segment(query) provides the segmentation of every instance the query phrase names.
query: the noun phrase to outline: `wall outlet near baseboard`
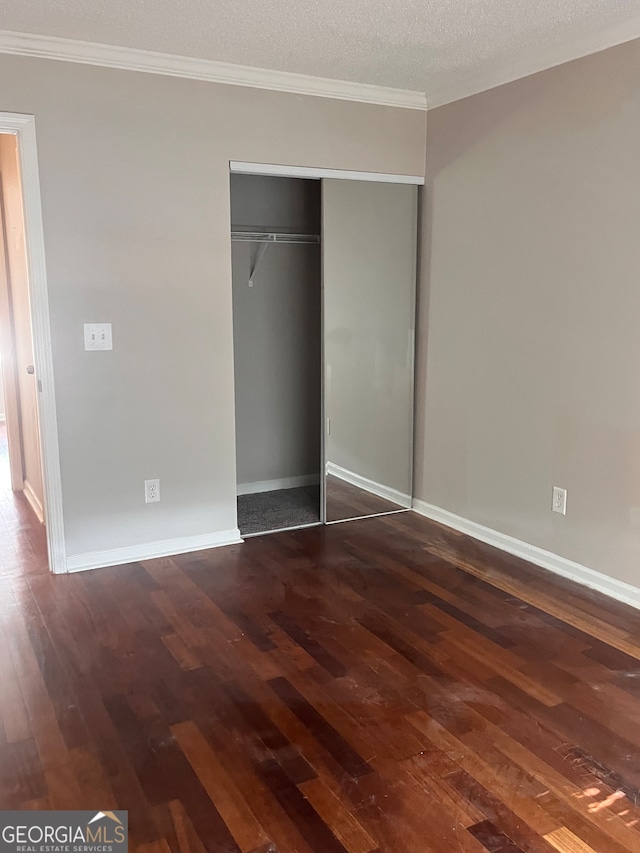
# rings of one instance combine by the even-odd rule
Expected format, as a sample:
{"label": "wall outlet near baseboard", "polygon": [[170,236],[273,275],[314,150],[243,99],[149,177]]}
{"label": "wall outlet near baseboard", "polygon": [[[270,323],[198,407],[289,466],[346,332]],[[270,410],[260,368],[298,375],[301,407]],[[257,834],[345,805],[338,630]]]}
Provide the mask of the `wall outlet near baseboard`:
{"label": "wall outlet near baseboard", "polygon": [[552,511],[566,516],[567,498],[567,490],[556,486],[553,487],[552,502]]}
{"label": "wall outlet near baseboard", "polygon": [[149,479],[145,481],[145,503],[160,502],[160,483],[159,479]]}

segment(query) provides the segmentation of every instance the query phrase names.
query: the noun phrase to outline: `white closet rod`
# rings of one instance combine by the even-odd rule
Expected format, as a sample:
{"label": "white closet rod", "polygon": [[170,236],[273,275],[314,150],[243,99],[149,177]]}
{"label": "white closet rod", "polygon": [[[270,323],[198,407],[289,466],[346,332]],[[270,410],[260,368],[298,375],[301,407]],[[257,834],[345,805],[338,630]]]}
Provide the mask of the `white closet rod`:
{"label": "white closet rod", "polygon": [[320,244],[320,236],[315,234],[299,234],[280,232],[261,232],[231,231],[231,237],[232,241],[265,243],[285,243],[308,244]]}

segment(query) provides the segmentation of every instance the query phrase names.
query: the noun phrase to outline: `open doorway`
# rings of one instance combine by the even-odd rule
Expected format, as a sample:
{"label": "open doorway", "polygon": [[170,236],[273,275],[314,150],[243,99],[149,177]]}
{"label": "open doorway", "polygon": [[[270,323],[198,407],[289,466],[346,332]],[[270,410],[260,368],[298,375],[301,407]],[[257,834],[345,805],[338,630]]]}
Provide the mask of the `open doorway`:
{"label": "open doorway", "polygon": [[242,536],[315,525],[322,522],[321,468],[322,464],[322,361],[320,224],[321,216],[320,181],[234,173],[230,175],[235,396],[238,526]]}
{"label": "open doorway", "polygon": [[38,408],[38,391],[34,360],[24,208],[17,135],[0,133],[0,407],[2,411],[0,415],[0,566],[5,569],[18,568],[43,568],[47,563],[47,553],[45,525],[45,506]]}

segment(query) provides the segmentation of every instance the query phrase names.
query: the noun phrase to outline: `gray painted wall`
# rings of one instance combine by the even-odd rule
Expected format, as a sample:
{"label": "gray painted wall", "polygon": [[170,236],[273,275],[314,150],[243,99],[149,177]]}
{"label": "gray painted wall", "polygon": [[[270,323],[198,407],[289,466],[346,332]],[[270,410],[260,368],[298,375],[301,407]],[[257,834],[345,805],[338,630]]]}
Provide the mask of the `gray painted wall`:
{"label": "gray painted wall", "polygon": [[253,225],[258,230],[272,229],[293,232],[319,234],[321,225],[321,186],[319,180],[313,180],[245,174],[232,174],[230,178],[231,196],[231,215],[232,227],[238,226],[241,230],[251,230]]}
{"label": "gray painted wall", "polygon": [[[321,262],[319,245],[268,245],[257,270],[253,287],[247,284],[260,244],[232,243],[234,350],[237,478],[240,485],[272,480],[313,475],[320,479],[321,379]],[[320,233],[320,182],[242,175],[231,175],[231,228],[293,231],[301,233]]]}
{"label": "gray painted wall", "polygon": [[[416,495],[430,503],[634,585],[640,585],[640,237],[640,41],[635,41],[430,112],[422,279]],[[568,488],[567,517],[550,512],[552,485]]]}
{"label": "gray painted wall", "polygon": [[[414,174],[423,174],[426,124],[424,112],[273,92],[33,58],[0,55],[0,110],[35,114],[51,316],[57,414],[59,427],[65,535],[69,555],[230,530],[236,527],[236,492],[229,181],[229,160]],[[84,353],[83,322],[113,322],[114,352]],[[160,477],[162,502],[144,505],[143,480]]]}

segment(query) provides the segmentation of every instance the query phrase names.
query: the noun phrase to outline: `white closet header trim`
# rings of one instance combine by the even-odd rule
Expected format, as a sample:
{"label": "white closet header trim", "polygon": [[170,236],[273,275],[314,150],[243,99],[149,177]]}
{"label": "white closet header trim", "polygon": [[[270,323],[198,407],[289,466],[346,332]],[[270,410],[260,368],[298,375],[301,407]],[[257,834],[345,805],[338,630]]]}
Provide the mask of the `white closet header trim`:
{"label": "white closet header trim", "polygon": [[240,173],[269,176],[282,176],[298,178],[320,179],[325,178],[379,182],[416,185],[424,185],[425,180],[423,176],[403,175],[344,170],[297,166],[288,166],[276,164],[265,164],[236,161],[230,161],[230,172],[235,173]]}

